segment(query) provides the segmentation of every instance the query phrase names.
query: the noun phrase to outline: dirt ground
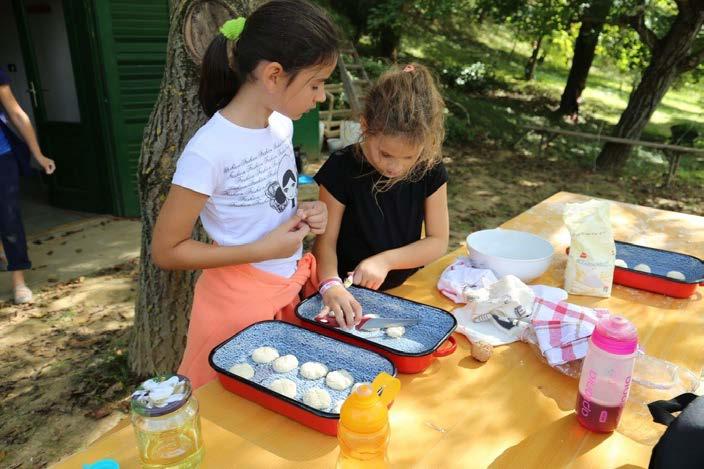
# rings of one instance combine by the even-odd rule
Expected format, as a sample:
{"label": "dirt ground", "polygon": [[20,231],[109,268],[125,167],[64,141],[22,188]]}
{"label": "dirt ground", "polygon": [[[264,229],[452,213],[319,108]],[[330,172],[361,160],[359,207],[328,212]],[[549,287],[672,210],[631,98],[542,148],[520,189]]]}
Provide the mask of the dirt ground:
{"label": "dirt ground", "polygon": [[[35,304],[28,306],[16,306],[0,302],[0,376],[0,468],[43,467],[85,446],[107,431],[126,415],[126,399],[138,380],[128,372],[125,352],[133,317],[138,273],[135,260],[69,282],[49,284],[36,292]],[[470,231],[496,226],[556,192],[564,190],[704,216],[704,195],[695,188],[676,184],[668,189],[658,189],[654,179],[615,178],[593,173],[574,163],[553,157],[536,158],[521,153],[496,149],[489,144],[480,148],[447,149],[445,162],[450,175],[449,201],[453,249]],[[301,187],[301,199],[316,197],[315,185]],[[314,174],[317,164],[310,164],[306,174]]]}
{"label": "dirt ground", "polygon": [[89,443],[116,424],[126,410],[123,400],[135,383],[127,371],[124,349],[133,319],[137,280],[137,260],[95,273],[88,277],[49,286],[35,292],[35,303],[28,306],[15,306],[9,303],[0,303],[0,374],[3,378],[0,389],[0,468],[33,468],[44,467]]}

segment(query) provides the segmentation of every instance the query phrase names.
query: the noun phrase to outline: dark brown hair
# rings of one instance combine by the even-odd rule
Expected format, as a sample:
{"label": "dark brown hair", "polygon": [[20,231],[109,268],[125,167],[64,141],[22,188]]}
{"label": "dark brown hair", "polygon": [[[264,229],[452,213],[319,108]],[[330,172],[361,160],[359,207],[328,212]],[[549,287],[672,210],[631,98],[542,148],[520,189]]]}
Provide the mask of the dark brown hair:
{"label": "dark brown hair", "polygon": [[386,135],[403,137],[411,144],[422,145],[423,149],[417,161],[408,173],[397,178],[389,179],[375,189],[382,191],[403,180],[419,180],[442,159],[442,145],[445,133],[444,124],[444,101],[438,89],[437,80],[426,66],[415,63],[402,66],[397,66],[386,72],[374,83],[367,93],[362,116],[366,123],[365,135]]}
{"label": "dark brown hair", "polygon": [[324,10],[305,0],[272,0],[258,7],[246,20],[244,28],[237,41],[231,41],[221,34],[217,34],[208,47],[202,62],[199,95],[202,108],[208,117],[229,103],[257,66],[261,60],[278,62],[289,76],[289,83],[303,69],[317,65],[334,63],[338,56],[339,41],[337,28]]}

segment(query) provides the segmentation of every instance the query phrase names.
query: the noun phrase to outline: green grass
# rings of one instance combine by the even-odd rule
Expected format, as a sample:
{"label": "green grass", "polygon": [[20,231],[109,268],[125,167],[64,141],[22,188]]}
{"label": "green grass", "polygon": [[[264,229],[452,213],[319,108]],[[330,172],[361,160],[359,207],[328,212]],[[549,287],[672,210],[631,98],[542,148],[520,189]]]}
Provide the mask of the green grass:
{"label": "green grass", "polygon": [[[504,147],[514,147],[517,142],[532,151],[536,148],[531,138],[520,138],[526,134],[520,125],[530,123],[554,127],[567,125],[550,112],[557,107],[568,74],[571,58],[554,48],[546,48],[544,62],[538,66],[535,79],[529,82],[522,79],[523,69],[531,52],[529,43],[517,39],[515,34],[506,26],[487,24],[466,28],[459,33],[445,35],[416,33],[407,35],[404,40],[402,54],[423,61],[435,67],[438,71],[445,67],[469,65],[480,60],[489,67],[500,84],[498,88],[482,94],[445,90],[452,114],[462,117],[459,123],[449,123],[448,134],[462,132],[464,108],[468,111],[471,124],[464,129],[468,141],[480,136],[500,142]],[[584,122],[570,129],[593,133],[609,133],[625,108],[636,77],[621,73],[604,58],[597,56],[591,69],[580,112]],[[654,113],[641,138],[652,141],[666,141],[670,136],[670,127],[675,124],[690,123],[701,129],[698,146],[704,145],[704,91],[701,84],[687,84],[670,89]],[[600,149],[599,145],[588,141],[559,137],[551,146],[551,151],[559,153],[563,157],[578,160],[585,167],[591,167]],[[629,162],[626,174],[662,173],[667,164],[663,154],[638,148]],[[677,177],[687,184],[704,184],[704,157],[683,157]]]}
{"label": "green grass", "polygon": [[[584,100],[583,109],[595,118],[614,124],[618,121],[621,111],[626,107],[631,89],[638,77],[625,75],[611,66],[602,58],[597,56],[589,75],[588,84],[583,95]],[[670,136],[670,126],[681,122],[689,122],[701,125],[704,118],[704,94],[701,89],[701,84],[686,84],[679,87],[670,89],[653,115],[649,124],[644,133],[662,140]],[[526,82],[521,79],[522,69],[530,54],[530,49],[527,43],[518,41],[514,42],[511,31],[503,27],[493,26],[474,30],[476,43],[494,51],[500,52],[498,59],[490,62],[514,87],[525,88]],[[558,98],[563,90],[570,64],[570,59],[554,49],[548,49],[545,61],[537,70],[536,77],[532,85]],[[511,60],[505,61],[507,55]]]}

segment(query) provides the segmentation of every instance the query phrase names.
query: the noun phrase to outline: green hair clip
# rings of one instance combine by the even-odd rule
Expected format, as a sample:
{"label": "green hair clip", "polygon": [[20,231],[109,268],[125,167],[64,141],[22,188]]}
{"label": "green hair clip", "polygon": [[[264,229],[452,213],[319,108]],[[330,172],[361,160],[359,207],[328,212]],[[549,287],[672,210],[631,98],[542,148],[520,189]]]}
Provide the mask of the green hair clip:
{"label": "green hair clip", "polygon": [[246,20],[244,17],[238,17],[238,18],[229,20],[224,23],[221,27],[219,31],[224,36],[229,40],[233,41],[238,39],[242,32],[244,28]]}

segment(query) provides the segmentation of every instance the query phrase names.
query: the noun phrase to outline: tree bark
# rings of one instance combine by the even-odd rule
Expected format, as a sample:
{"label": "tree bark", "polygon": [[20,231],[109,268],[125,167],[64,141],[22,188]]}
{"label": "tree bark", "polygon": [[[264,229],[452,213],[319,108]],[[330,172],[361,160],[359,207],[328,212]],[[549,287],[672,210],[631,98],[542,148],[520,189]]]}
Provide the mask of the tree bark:
{"label": "tree bark", "polygon": [[[704,21],[704,5],[698,5],[685,10],[681,9],[672,24],[667,34],[656,42],[653,50],[651,62],[645,70],[639,83],[630,96],[628,104],[613,132],[613,136],[630,139],[639,139],[642,131],[647,124],[654,111],[676,78],[685,71],[692,68],[692,47]],[[619,172],[625,165],[631,152],[631,145],[612,143],[606,143],[596,161],[596,168]]]}
{"label": "tree bark", "polygon": [[398,57],[398,47],[399,47],[401,38],[399,34],[390,29],[385,29],[380,32],[378,40],[379,54],[383,57],[389,58],[392,62],[396,62]]}
{"label": "tree bark", "polygon": [[573,58],[571,67],[565,87],[561,97],[560,107],[557,112],[562,115],[577,115],[579,111],[579,99],[586,86],[587,79],[595,54],[596,47],[612,4],[614,0],[594,0],[584,14],[578,36],[575,41]]}
{"label": "tree bark", "polygon": [[525,68],[524,77],[525,80],[530,81],[534,79],[535,75],[536,66],[537,66],[538,57],[543,39],[544,36],[541,35],[533,44],[533,51],[531,56]]}
{"label": "tree bark", "polygon": [[[138,181],[142,221],[142,234],[139,289],[136,305],[134,325],[130,340],[129,360],[132,371],[141,376],[172,372],[177,368],[184,350],[194,286],[198,272],[160,270],[151,261],[151,240],[156,218],[169,190],[177,159],[190,138],[205,121],[198,99],[199,66],[192,55],[194,48],[188,49],[184,31],[200,31],[213,37],[225,16],[233,17],[250,13],[255,1],[242,0],[170,0],[170,25],[165,68],[158,98],[144,132],[138,172]],[[195,238],[204,239],[203,230],[198,226],[194,231]],[[207,22],[193,28],[186,21]],[[216,10],[221,14],[209,14]]]}

